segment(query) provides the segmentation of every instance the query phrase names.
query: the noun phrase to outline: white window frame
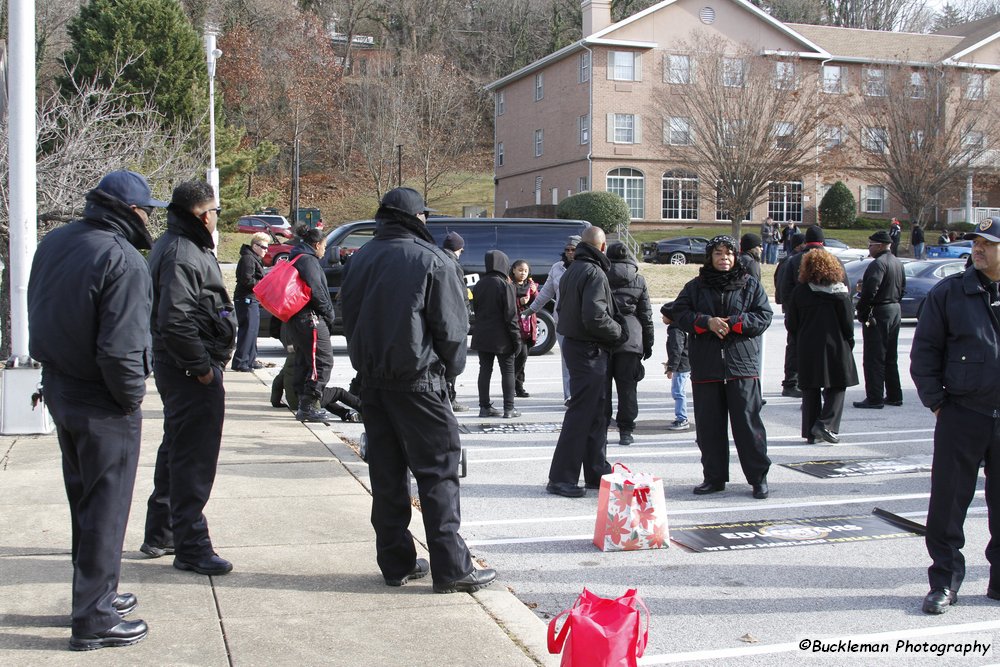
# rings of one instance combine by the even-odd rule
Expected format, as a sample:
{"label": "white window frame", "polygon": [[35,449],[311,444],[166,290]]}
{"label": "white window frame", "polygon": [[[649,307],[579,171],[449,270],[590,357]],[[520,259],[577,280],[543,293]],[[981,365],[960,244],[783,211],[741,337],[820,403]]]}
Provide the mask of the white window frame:
{"label": "white window frame", "polygon": [[644,215],[645,200],[644,176],[641,171],[631,167],[619,167],[608,172],[606,179],[607,191],[619,194],[626,202],[629,207],[631,219],[642,219]]}
{"label": "white window frame", "polygon": [[609,51],[608,58],[607,76],[609,80],[620,81],[633,81],[637,82],[642,80],[641,73],[641,54],[633,51]]}
{"label": "white window frame", "polygon": [[878,185],[864,185],[863,212],[868,213],[882,214],[886,213],[888,208],[887,204],[888,194],[887,190],[884,186]]}
{"label": "white window frame", "polygon": [[504,114],[506,110],[505,90],[499,90],[496,94],[496,102],[497,116],[500,116]]}
{"label": "white window frame", "polygon": [[541,157],[544,153],[544,129],[536,129],[534,132],[534,154],[536,158]]}
{"label": "white window frame", "polygon": [[534,101],[541,101],[544,97],[544,72],[539,72],[535,74],[534,83]]}
{"label": "white window frame", "polygon": [[585,51],[580,55],[579,68],[579,83],[584,83],[590,81],[591,71],[591,54],[589,51]]}
{"label": "white window frame", "polygon": [[694,144],[694,139],[693,120],[689,117],[667,117],[664,123],[664,143],[668,145],[679,146],[689,146]]}
{"label": "white window frame", "polygon": [[589,177],[585,176],[578,177],[578,192],[584,192],[589,191]]}
{"label": "white window frame", "polygon": [[985,136],[984,132],[975,130],[967,130],[962,137],[962,147],[967,148],[982,149],[985,145]]}
{"label": "white window frame", "polygon": [[[803,181],[774,181],[770,183],[768,198],[768,215],[776,222],[792,222],[801,223],[803,214]],[[775,198],[776,193],[781,199]]]}
{"label": "white window frame", "polygon": [[831,94],[842,94],[846,92],[846,81],[847,67],[840,65],[823,65],[823,82],[822,89],[824,93]]}
{"label": "white window frame", "polygon": [[693,59],[690,54],[664,54],[664,82],[674,85],[687,85],[693,83],[694,79],[693,64]]}
{"label": "white window frame", "polygon": [[830,150],[842,146],[846,138],[847,134],[844,127],[839,126],[824,126],[821,131],[821,139],[824,143],[825,149]]}
{"label": "white window frame", "polygon": [[964,75],[965,82],[963,96],[965,100],[979,101],[985,99],[986,93],[986,75],[981,72],[969,72]]}
{"label": "white window frame", "polygon": [[498,142],[496,150],[497,157],[496,159],[498,167],[504,167],[504,146],[503,142]]}
{"label": "white window frame", "polygon": [[798,86],[796,63],[785,61],[775,61],[774,78],[774,88],[777,90],[784,90],[788,91],[797,90]]}
{"label": "white window frame", "polygon": [[747,66],[747,61],[743,58],[735,58],[727,57],[723,59],[722,78],[722,83],[724,87],[731,88],[742,88],[746,86]]}
{"label": "white window frame", "polygon": [[744,122],[742,119],[723,119],[721,129],[723,135],[721,138],[721,142],[724,147],[731,148],[735,148],[737,143],[737,136],[742,129]]}
{"label": "white window frame", "polygon": [[881,68],[871,67],[864,67],[862,70],[862,93],[864,96],[877,97],[885,97],[887,94],[887,85],[886,70]]}
{"label": "white window frame", "polygon": [[578,117],[578,136],[580,145],[588,145],[590,142],[590,114],[585,114]]}
{"label": "white window frame", "polygon": [[861,140],[862,148],[870,152],[877,153],[884,153],[888,147],[888,132],[886,128],[882,127],[863,127],[861,130]]}
{"label": "white window frame", "polygon": [[637,144],[642,143],[641,118],[638,114],[618,113],[609,113],[607,116],[607,137],[609,143],[620,144]]}
{"label": "white window frame", "polygon": [[[661,181],[661,220],[679,220],[690,221],[699,219],[699,179],[695,173],[681,170],[671,170],[663,174]],[[668,197],[669,195],[670,206],[668,211]]]}
{"label": "white window frame", "polygon": [[910,132],[910,138],[911,144],[914,149],[918,150],[922,149],[924,144],[925,134],[922,129],[915,129]]}
{"label": "white window frame", "polygon": [[915,71],[910,73],[909,95],[910,99],[923,99],[927,97],[928,90],[926,73],[921,71]]}

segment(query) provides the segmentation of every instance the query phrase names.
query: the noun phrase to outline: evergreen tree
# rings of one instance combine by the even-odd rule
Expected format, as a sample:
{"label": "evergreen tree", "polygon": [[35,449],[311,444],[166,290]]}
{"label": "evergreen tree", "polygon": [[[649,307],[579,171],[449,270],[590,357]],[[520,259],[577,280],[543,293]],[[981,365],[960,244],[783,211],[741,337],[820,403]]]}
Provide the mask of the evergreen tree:
{"label": "evergreen tree", "polygon": [[943,30],[960,24],[966,22],[966,18],[960,10],[953,4],[947,3],[936,14],[934,21],[933,30],[938,31]]}
{"label": "evergreen tree", "polygon": [[129,63],[116,83],[117,91],[136,95],[136,107],[141,106],[140,96],[149,96],[156,110],[164,116],[166,125],[187,124],[198,121],[207,108],[207,68],[199,34],[193,29],[177,0],[92,0],[81,7],[79,14],[68,24],[67,31],[72,43],[64,58],[70,73],[60,78],[59,85],[65,93],[70,94],[85,81],[96,80],[103,83],[123,63]]}
{"label": "evergreen tree", "polygon": [[855,220],[857,211],[855,199],[851,191],[843,182],[838,180],[827,192],[822,199],[819,206],[820,220],[825,227],[849,227]]}

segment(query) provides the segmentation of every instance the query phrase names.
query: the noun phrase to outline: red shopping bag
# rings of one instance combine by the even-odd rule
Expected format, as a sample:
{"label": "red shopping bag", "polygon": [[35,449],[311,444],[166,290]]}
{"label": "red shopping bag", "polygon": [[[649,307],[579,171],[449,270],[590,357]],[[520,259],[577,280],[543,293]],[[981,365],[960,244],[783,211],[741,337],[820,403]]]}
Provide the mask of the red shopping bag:
{"label": "red shopping bag", "polygon": [[302,255],[289,262],[278,262],[252,290],[263,307],[283,322],[287,322],[290,318],[299,312],[309,301],[311,297],[311,289],[302,279],[294,265]]}
{"label": "red shopping bag", "polygon": [[[629,590],[623,596],[613,599],[603,598],[584,589],[572,607],[564,611],[550,621],[548,631],[548,650],[552,655],[562,652],[561,667],[636,667],[638,658],[643,655],[648,638],[649,612],[634,588]],[[569,614],[557,637],[555,628],[560,617]],[[640,607],[646,612],[646,627],[643,631]]]}
{"label": "red shopping bag", "polygon": [[645,473],[633,473],[624,465],[616,463],[611,474],[602,475],[593,542],[601,551],[623,551],[665,548],[669,546],[668,521],[662,479]]}

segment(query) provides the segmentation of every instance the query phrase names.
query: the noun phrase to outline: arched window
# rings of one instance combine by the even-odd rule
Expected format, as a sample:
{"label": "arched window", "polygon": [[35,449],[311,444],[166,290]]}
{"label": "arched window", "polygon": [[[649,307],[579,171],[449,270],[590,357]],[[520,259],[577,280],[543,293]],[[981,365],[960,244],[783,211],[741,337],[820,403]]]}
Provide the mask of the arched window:
{"label": "arched window", "polygon": [[697,174],[680,170],[672,170],[663,174],[662,181],[662,218],[670,220],[698,220],[698,179]]}
{"label": "arched window", "polygon": [[609,171],[607,177],[607,191],[620,195],[626,202],[629,207],[631,219],[642,219],[644,215],[644,176],[639,170],[624,167]]}

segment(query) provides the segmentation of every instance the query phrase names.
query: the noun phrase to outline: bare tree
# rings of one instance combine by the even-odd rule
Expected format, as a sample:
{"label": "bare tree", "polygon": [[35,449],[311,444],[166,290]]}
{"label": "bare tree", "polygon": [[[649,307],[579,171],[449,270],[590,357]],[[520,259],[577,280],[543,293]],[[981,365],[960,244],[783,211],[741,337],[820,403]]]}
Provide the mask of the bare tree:
{"label": "bare tree", "polygon": [[997,115],[989,100],[988,73],[940,66],[916,69],[907,64],[881,68],[880,80],[868,82],[850,113],[860,132],[861,153],[866,157],[861,171],[874,171],[884,175],[887,189],[906,209],[912,222],[922,222],[938,195],[964,177],[984,159]]}
{"label": "bare tree", "polygon": [[704,35],[698,35],[677,49],[689,53],[693,63],[690,79],[677,79],[681,94],[673,94],[674,84],[661,86],[652,101],[653,111],[663,122],[671,160],[688,168],[697,174],[704,189],[714,188],[720,210],[728,211],[732,222],[732,233],[739,239],[742,220],[748,218],[752,208],[766,199],[773,182],[800,181],[806,171],[815,171],[818,162],[830,156],[819,148],[818,137],[830,112],[824,96],[818,93],[818,75],[798,60],[759,56],[747,45],[720,45]]}
{"label": "bare tree", "polygon": [[[115,92],[114,82],[128,63],[121,65],[107,87],[92,80],[79,86],[74,95],[67,97],[52,95],[40,104],[37,121],[38,140],[37,173],[38,222],[40,235],[82,213],[85,193],[96,185],[104,174],[117,169],[134,169],[147,175],[155,191],[165,196],[173,183],[196,175],[205,162],[197,157],[207,154],[199,137],[193,130],[166,133],[155,110],[147,106],[142,113],[136,113],[135,103],[128,95]],[[7,141],[0,143],[0,256],[5,266],[9,264],[9,209]],[[0,358],[9,356],[10,301],[6,267],[0,282],[0,311],[4,329]],[[0,134],[7,135],[7,117],[0,118]],[[154,218],[151,231],[156,232],[157,226]]]}

